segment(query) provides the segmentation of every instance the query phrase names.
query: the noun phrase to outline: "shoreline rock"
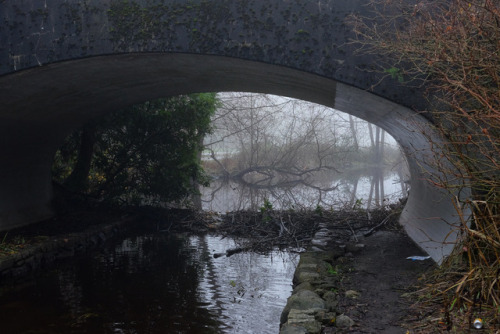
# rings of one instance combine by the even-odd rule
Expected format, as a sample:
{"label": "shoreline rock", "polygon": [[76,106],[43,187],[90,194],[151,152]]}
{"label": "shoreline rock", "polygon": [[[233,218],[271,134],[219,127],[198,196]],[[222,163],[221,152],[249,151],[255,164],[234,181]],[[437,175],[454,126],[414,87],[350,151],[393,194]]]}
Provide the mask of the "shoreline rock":
{"label": "shoreline rock", "polygon": [[294,288],[292,294],[288,299],[280,320],[280,334],[318,334],[323,332],[325,328],[329,327],[332,334],[337,330],[345,330],[354,325],[354,321],[347,316],[340,313],[338,306],[339,297],[338,292],[341,276],[336,266],[339,258],[346,256],[351,252],[361,252],[365,246],[361,243],[351,244],[335,244],[331,239],[330,234],[324,232],[327,227],[323,227],[320,232],[316,234],[314,240],[308,250],[300,255],[300,259],[294,274],[293,282]]}

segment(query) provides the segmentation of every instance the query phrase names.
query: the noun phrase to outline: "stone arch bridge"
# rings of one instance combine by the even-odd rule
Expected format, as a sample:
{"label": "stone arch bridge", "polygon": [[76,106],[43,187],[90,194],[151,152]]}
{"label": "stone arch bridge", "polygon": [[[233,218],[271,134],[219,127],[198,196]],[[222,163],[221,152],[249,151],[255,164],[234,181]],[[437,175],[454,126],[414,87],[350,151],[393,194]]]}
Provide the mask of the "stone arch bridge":
{"label": "stone arch bridge", "polygon": [[343,111],[376,124],[392,135],[403,148],[411,170],[411,194],[400,219],[410,236],[437,261],[450,252],[454,238],[450,232],[456,219],[451,198],[425,181],[428,174],[433,172],[429,164],[431,144],[429,138],[439,142],[439,136],[432,131],[432,121],[414,110],[426,110],[421,91],[400,85],[398,81],[390,78],[383,80],[373,69],[378,57],[357,54],[355,46],[350,43],[353,35],[346,20],[352,12],[370,15],[366,0],[117,0],[0,0],[0,231],[42,220],[51,216],[52,185],[50,171],[55,151],[66,136],[89,120],[104,113],[156,98],[196,92],[244,91],[269,93],[311,101]]}

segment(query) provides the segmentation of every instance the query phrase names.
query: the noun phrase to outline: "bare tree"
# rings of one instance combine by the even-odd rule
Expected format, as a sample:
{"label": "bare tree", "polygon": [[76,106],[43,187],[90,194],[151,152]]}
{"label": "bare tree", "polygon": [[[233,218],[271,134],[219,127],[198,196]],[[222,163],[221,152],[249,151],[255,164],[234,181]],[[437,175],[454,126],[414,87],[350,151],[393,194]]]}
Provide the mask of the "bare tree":
{"label": "bare tree", "polygon": [[357,150],[359,149],[358,136],[354,119],[352,115],[349,115],[349,122],[353,140],[355,150]]}
{"label": "bare tree", "polygon": [[258,94],[232,93],[219,96],[222,106],[214,119],[215,134],[207,140],[205,145],[209,148],[212,157],[219,161],[223,156],[237,161],[229,171],[220,160],[218,165],[224,166],[225,173],[229,176],[242,178],[248,182],[269,186],[293,183],[307,183],[312,174],[326,170],[336,170],[343,160],[347,148],[353,146],[353,136],[348,136],[349,125],[335,122],[337,111],[325,107],[291,99]]}
{"label": "bare tree", "polygon": [[[257,198],[266,190],[281,188],[272,195],[288,203],[294,202],[295,193],[282,190],[299,185],[305,186],[316,193],[316,205],[326,206],[333,197],[327,194],[336,190],[339,184],[330,182],[322,177],[330,172],[338,174],[347,168],[352,169],[352,159],[357,160],[355,168],[377,164],[382,165],[385,143],[385,134],[382,129],[376,128],[377,138],[367,135],[372,132],[372,125],[364,121],[330,108],[302,101],[281,97],[260,94],[240,93],[225,93],[218,96],[222,104],[213,119],[213,134],[205,139],[206,154],[205,159],[211,160],[204,163],[212,168],[210,172],[218,178],[231,179],[244,184],[253,190],[248,193],[249,198]],[[344,204],[352,206],[359,201],[355,196],[358,180],[348,186],[355,191]],[[383,179],[377,178],[376,200],[383,199]],[[375,155],[380,157],[380,161],[372,161]]]}

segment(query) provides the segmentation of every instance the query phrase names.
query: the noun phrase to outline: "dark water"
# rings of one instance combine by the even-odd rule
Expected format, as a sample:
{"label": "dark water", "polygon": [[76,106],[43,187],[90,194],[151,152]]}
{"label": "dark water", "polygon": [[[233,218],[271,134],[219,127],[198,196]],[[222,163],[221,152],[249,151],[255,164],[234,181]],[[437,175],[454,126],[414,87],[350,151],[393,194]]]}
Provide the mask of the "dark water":
{"label": "dark water", "polygon": [[276,252],[266,255],[251,253],[241,253],[228,257],[213,258],[214,253],[223,252],[236,244],[233,240],[208,235],[200,236],[174,235],[156,233],[129,237],[102,251],[68,261],[15,285],[3,284],[0,299],[0,334],[35,333],[279,333],[279,316],[291,292],[291,281],[298,258],[297,254]]}

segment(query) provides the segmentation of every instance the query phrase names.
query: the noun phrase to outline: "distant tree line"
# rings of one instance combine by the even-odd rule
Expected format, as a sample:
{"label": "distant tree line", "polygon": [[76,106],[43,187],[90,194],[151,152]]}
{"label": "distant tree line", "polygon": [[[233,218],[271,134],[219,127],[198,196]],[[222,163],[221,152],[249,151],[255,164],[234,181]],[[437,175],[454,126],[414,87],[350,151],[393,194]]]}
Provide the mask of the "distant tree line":
{"label": "distant tree line", "polygon": [[[220,105],[213,117],[213,132],[206,137],[203,165],[208,173],[217,179],[210,191],[204,191],[205,201],[212,201],[218,192],[224,193],[229,186],[232,193],[238,192],[239,201],[234,201],[236,208],[258,208],[262,203],[262,198],[270,199],[280,207],[338,207],[341,200],[345,206],[352,208],[358,199],[355,194],[362,174],[372,179],[369,195],[363,202],[367,207],[385,205],[384,180],[388,170],[396,170],[400,177],[402,188],[401,197],[406,196],[406,163],[396,142],[381,129],[365,121],[325,106],[289,98],[264,94],[233,92],[218,94]],[[346,189],[345,180],[349,180],[349,187],[354,190],[349,201],[339,194]]]}
{"label": "distant tree line", "polygon": [[401,158],[398,145],[387,145],[384,130],[358,119],[327,107],[303,101],[263,94],[237,93],[219,94],[221,104],[213,118],[214,132],[205,139],[205,149],[216,164],[207,164],[213,170],[232,177],[258,172],[286,175],[292,178],[305,178],[315,173],[331,170],[340,171],[347,167],[383,166],[385,164],[392,164]]}
{"label": "distant tree line", "polygon": [[[336,190],[336,185],[324,181],[319,174],[330,171],[337,172],[347,169],[391,165],[401,159],[397,146],[386,144],[383,130],[373,127],[368,123],[326,107],[298,100],[262,94],[241,93],[219,94],[193,94],[150,101],[121,110],[89,123],[68,137],[56,154],[53,169],[54,180],[68,190],[101,200],[131,204],[164,204],[189,200],[196,208],[201,208],[201,200],[197,195],[199,185],[208,185],[209,178],[202,168],[202,150],[206,149],[203,164],[213,176],[225,175],[255,187],[289,187],[300,184],[317,189],[320,203],[324,193]],[[211,158],[207,162],[207,151]]]}

